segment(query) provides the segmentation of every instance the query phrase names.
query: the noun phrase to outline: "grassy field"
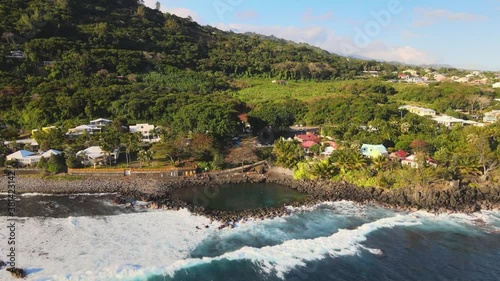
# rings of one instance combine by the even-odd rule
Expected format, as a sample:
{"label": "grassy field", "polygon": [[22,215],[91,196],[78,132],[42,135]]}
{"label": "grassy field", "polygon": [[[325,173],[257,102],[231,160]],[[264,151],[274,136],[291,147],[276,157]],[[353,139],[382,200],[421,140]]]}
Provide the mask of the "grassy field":
{"label": "grassy field", "polygon": [[291,99],[295,99],[307,102],[318,99],[330,97],[334,97],[340,95],[345,96],[346,94],[342,89],[356,83],[356,81],[330,81],[326,82],[304,81],[287,81],[286,85],[273,84],[271,79],[246,79],[238,81],[240,85],[244,85],[245,88],[234,93],[234,96],[245,102],[252,104],[256,104],[268,101],[277,101]]}

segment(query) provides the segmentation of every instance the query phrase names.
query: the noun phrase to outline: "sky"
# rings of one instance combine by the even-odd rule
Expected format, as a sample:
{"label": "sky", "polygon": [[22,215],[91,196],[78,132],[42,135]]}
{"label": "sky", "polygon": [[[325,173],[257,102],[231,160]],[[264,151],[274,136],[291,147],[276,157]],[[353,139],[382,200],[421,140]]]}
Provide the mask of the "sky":
{"label": "sky", "polygon": [[[198,23],[236,32],[254,32],[300,42],[305,42],[336,54],[360,57],[385,61],[394,61],[410,64],[445,64],[460,68],[500,71],[500,0],[335,0],[159,0],[162,11],[171,13],[184,17],[190,16]],[[144,0],[145,4],[154,8],[157,0]]]}

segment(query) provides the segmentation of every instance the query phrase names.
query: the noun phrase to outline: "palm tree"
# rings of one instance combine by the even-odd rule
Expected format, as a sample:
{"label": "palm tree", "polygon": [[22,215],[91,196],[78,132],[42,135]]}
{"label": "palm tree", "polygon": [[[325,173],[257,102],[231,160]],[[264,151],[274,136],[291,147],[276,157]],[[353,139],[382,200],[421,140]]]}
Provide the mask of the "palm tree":
{"label": "palm tree", "polygon": [[312,165],[310,171],[313,176],[319,178],[325,178],[329,179],[332,178],[335,174],[337,169],[336,168],[331,161],[329,157],[320,161]]}
{"label": "palm tree", "polygon": [[469,175],[476,176],[481,174],[480,167],[480,166],[476,157],[472,156],[467,156],[463,155],[465,156],[456,157],[454,164],[458,169],[461,175],[465,176]]}
{"label": "palm tree", "polygon": [[127,167],[129,167],[130,159],[130,152],[137,151],[142,138],[142,134],[139,132],[135,133],[127,133],[122,135],[122,143],[125,147],[126,157]]}
{"label": "palm tree", "polygon": [[339,169],[342,174],[346,174],[349,171],[362,169],[366,168],[367,164],[367,160],[358,152],[354,150],[350,149],[339,150],[335,151],[332,155],[333,166]]}
{"label": "palm tree", "polygon": [[372,168],[376,171],[380,171],[384,170],[385,167],[388,160],[387,158],[383,156],[378,156],[380,157],[373,158],[372,161]]}
{"label": "palm tree", "polygon": [[144,162],[148,162],[151,165],[153,158],[153,151],[149,150],[140,150],[138,154],[138,160],[139,160],[141,164],[141,169],[142,167]]}

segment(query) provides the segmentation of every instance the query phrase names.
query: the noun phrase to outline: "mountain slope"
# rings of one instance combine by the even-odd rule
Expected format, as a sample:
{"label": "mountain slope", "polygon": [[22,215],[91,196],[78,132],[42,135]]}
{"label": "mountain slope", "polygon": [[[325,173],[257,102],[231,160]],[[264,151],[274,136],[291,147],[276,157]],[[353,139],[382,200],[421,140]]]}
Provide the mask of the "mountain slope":
{"label": "mountain slope", "polygon": [[[194,21],[148,8],[134,0],[0,0],[0,31],[2,35],[0,47],[0,105],[2,122],[27,129],[55,123],[69,125],[95,117],[124,117],[130,120],[147,120],[169,122],[178,108],[201,96],[231,89],[230,79],[236,77],[261,77],[277,79],[312,79],[316,80],[347,79],[354,77],[366,69],[376,68],[392,71],[396,68],[390,65],[345,58],[308,46],[280,40],[269,39],[256,35],[248,35],[225,32],[209,26],[201,26]],[[15,57],[10,52],[21,50],[25,56]]]}

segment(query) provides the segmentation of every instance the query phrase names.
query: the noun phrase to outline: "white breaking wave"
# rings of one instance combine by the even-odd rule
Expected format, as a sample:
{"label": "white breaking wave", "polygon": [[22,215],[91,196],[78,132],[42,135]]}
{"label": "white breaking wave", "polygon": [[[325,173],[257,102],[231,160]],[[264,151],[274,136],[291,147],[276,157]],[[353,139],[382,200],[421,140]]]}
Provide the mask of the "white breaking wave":
{"label": "white breaking wave", "polygon": [[[415,216],[409,215],[398,215],[394,217],[385,218],[369,223],[364,224],[355,229],[351,230],[342,229],[330,236],[303,240],[299,239],[295,240],[289,240],[279,245],[260,248],[247,247],[212,258],[207,258],[187,259],[176,261],[171,265],[163,269],[163,272],[173,277],[177,271],[216,261],[227,260],[231,261],[238,260],[249,260],[262,267],[263,271],[269,274],[274,273],[280,278],[284,279],[284,275],[294,268],[301,266],[305,266],[307,262],[324,259],[327,256],[333,257],[344,256],[350,256],[359,254],[361,250],[366,249],[361,243],[365,241],[368,234],[379,229],[386,228],[391,228],[397,226],[411,226],[420,224],[420,222]],[[370,250],[371,253],[379,254],[380,250]],[[161,274],[159,271],[155,274]]]}
{"label": "white breaking wave", "polygon": [[367,209],[367,205],[344,200],[342,201],[338,201],[332,202],[330,201],[322,202],[312,206],[303,206],[299,207],[287,206],[286,208],[291,212],[306,212],[313,211],[319,208],[326,206],[332,208],[337,214],[346,215],[364,216]]}
{"label": "white breaking wave", "polygon": [[[193,215],[187,210],[179,211],[155,211],[140,213],[100,217],[71,217],[62,219],[56,218],[22,218],[16,224],[16,264],[29,272],[27,280],[57,280],[112,280],[129,278],[135,276],[141,277],[161,266],[188,257],[190,252],[204,239],[214,232],[218,224],[212,225],[208,218]],[[3,226],[0,230],[0,259],[5,261],[7,254],[3,245],[7,245],[7,228]],[[11,280],[10,273],[4,270],[0,270],[0,280]],[[0,217],[0,225],[7,226],[7,217]],[[204,227],[210,224],[210,228]]]}

